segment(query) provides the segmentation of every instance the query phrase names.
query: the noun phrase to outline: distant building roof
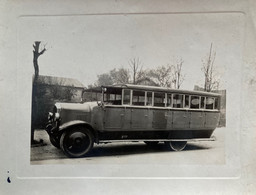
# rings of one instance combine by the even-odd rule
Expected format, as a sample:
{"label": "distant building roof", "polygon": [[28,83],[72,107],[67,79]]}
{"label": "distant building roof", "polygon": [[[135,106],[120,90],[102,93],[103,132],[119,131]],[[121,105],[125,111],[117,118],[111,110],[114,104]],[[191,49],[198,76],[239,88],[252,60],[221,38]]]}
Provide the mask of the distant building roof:
{"label": "distant building roof", "polygon": [[58,85],[62,86],[69,87],[84,88],[85,87],[81,82],[76,79],[70,78],[61,77],[49,76],[39,75],[38,80],[38,81],[40,84],[53,85]]}

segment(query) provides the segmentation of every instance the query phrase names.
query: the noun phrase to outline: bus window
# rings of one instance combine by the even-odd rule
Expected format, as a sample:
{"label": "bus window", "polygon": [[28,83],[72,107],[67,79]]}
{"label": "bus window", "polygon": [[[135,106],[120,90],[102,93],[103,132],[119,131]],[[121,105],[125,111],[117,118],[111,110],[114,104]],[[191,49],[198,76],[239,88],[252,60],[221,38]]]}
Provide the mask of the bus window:
{"label": "bus window", "polygon": [[211,97],[207,97],[206,100],[206,109],[213,109],[214,100],[215,99]]}
{"label": "bus window", "polygon": [[154,106],[159,107],[165,107],[165,93],[154,93]]}
{"label": "bus window", "polygon": [[191,107],[189,108],[198,109],[199,109],[199,104],[200,103],[199,99],[200,101],[199,96],[191,96]]}
{"label": "bus window", "polygon": [[107,88],[107,89],[104,93],[103,100],[106,105],[121,105],[121,93],[122,93],[121,89],[119,89]]}
{"label": "bus window", "polygon": [[152,106],[152,92],[146,92],[147,96],[146,106],[147,105]]}
{"label": "bus window", "polygon": [[172,94],[167,94],[167,107],[172,107]]}
{"label": "bus window", "polygon": [[219,98],[215,98],[215,100],[214,109],[218,109],[219,107],[218,102],[219,104]]}
{"label": "bus window", "polygon": [[143,91],[133,91],[132,104],[133,105],[137,105],[144,106],[145,104],[145,92]]}
{"label": "bus window", "polygon": [[205,109],[205,97],[201,97],[200,107],[201,109]]}
{"label": "bus window", "polygon": [[115,100],[121,101],[122,97],[121,94],[115,94]]}
{"label": "bus window", "polygon": [[107,100],[114,101],[115,99],[115,94],[107,94],[109,95],[109,99]]}
{"label": "bus window", "polygon": [[101,101],[102,99],[102,93],[99,93],[87,91],[82,94],[82,98],[84,102],[97,101]]}
{"label": "bus window", "polygon": [[132,90],[128,90],[124,89],[123,94],[124,98],[123,96],[123,104],[126,105],[130,105],[130,91]]}
{"label": "bus window", "polygon": [[185,95],[185,106],[183,107],[188,108],[189,108],[190,101],[189,103],[190,100],[188,99],[190,98],[189,95]]}
{"label": "bus window", "polygon": [[173,97],[173,107],[176,108],[183,108],[183,97],[185,96],[178,94],[174,94]]}

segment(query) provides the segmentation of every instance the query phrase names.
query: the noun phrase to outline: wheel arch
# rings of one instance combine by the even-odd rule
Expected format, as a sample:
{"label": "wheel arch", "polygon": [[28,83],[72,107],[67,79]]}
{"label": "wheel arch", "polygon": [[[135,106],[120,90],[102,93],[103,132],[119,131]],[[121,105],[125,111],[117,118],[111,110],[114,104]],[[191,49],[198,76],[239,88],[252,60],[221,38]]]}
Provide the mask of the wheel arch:
{"label": "wheel arch", "polygon": [[85,121],[77,120],[73,120],[75,121],[70,121],[63,124],[59,127],[59,132],[60,136],[64,132],[69,129],[78,126],[76,127],[80,126],[84,127],[90,130],[93,135],[95,140],[94,140],[97,144],[98,142],[98,135],[97,131],[95,131],[91,124]]}

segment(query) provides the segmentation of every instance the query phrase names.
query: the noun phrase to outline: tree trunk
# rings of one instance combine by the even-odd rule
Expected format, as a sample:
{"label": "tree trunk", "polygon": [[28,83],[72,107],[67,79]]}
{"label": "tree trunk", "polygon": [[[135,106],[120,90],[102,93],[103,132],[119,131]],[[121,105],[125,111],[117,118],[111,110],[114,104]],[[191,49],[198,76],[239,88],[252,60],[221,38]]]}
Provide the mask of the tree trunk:
{"label": "tree trunk", "polygon": [[37,116],[37,110],[38,108],[36,98],[37,100],[37,87],[38,83],[39,69],[38,60],[39,56],[43,54],[46,50],[45,48],[41,51],[39,51],[39,47],[41,42],[39,41],[35,41],[35,42],[33,45],[34,50],[33,51],[33,62],[35,74],[35,76],[33,80],[32,93],[32,99],[31,122],[31,144],[35,143],[34,136],[35,127],[35,123]]}

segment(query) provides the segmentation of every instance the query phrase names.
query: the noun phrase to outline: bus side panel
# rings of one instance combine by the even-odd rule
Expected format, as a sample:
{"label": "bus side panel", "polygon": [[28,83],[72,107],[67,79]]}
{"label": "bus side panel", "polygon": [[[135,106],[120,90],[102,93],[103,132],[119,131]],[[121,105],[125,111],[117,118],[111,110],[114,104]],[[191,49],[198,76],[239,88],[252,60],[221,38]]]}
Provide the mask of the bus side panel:
{"label": "bus side panel", "polygon": [[219,121],[220,115],[220,113],[218,112],[205,112],[205,128],[208,129],[215,129],[217,126]]}
{"label": "bus side panel", "polygon": [[173,111],[169,110],[166,112],[167,127],[167,130],[172,130],[173,128]]}
{"label": "bus side panel", "polygon": [[131,111],[131,125],[132,129],[145,129],[147,128],[148,120],[148,109],[142,108],[132,108]]}
{"label": "bus side panel", "polygon": [[121,129],[123,125],[124,121],[123,122],[124,114],[124,108],[120,107],[115,108],[113,107],[107,107],[107,105],[104,109],[104,128],[107,129]]}
{"label": "bus side panel", "polygon": [[131,109],[133,108],[125,107],[124,108],[124,123],[122,129],[123,130],[130,130],[131,128],[131,122],[132,114]]}
{"label": "bus side panel", "polygon": [[96,106],[98,107],[94,107],[92,113],[92,123],[91,121],[92,127],[96,130],[100,130],[104,129],[104,122],[103,124],[104,118],[104,111],[102,107]]}
{"label": "bus side panel", "polygon": [[197,111],[192,112],[194,111],[190,112],[190,129],[204,129],[205,119],[205,113],[201,111],[197,112]]}
{"label": "bus side panel", "polygon": [[191,112],[186,111],[182,111],[182,110],[180,111],[173,111],[173,129],[175,130],[182,129],[180,130],[184,129],[183,130],[189,129],[190,113]]}
{"label": "bus side panel", "polygon": [[153,129],[166,129],[167,125],[167,112],[169,111],[165,110],[153,110],[153,118],[152,125]]}

